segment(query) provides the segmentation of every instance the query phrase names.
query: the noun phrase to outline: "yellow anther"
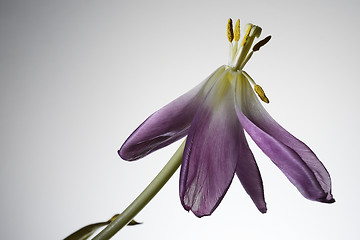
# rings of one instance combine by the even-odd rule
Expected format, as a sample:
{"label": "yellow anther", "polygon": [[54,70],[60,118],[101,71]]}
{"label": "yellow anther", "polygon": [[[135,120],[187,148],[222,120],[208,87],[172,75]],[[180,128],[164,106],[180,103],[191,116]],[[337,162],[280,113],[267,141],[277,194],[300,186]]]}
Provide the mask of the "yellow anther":
{"label": "yellow anther", "polygon": [[230,17],[227,24],[227,35],[229,42],[232,42],[234,38],[234,34],[233,29],[232,19]]}
{"label": "yellow anther", "polygon": [[240,37],[240,20],[238,19],[235,25],[234,35],[234,39],[237,43],[239,41]]}
{"label": "yellow anther", "polygon": [[249,25],[248,23],[245,27],[245,35],[242,41],[241,46],[244,46],[248,37],[253,26],[253,25],[249,23]]}
{"label": "yellow anther", "polygon": [[269,103],[269,99],[266,96],[262,88],[260,87],[262,86],[256,85],[254,87],[255,92],[257,93],[261,100],[265,102],[265,103]]}

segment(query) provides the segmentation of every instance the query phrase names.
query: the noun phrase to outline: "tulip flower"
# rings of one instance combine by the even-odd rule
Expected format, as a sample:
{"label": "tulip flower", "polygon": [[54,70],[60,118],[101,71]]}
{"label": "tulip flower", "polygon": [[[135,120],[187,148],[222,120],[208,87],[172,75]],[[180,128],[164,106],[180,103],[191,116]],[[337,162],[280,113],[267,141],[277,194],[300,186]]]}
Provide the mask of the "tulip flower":
{"label": "tulip flower", "polygon": [[239,19],[236,23],[234,29],[230,18],[227,27],[227,36],[230,43],[229,63],[216,69],[207,79],[191,90],[149,116],[129,137],[118,152],[121,158],[130,161],[139,159],[182,138],[187,136],[182,158],[180,177],[180,197],[182,205],[187,211],[191,210],[198,217],[209,215],[213,212],[222,200],[230,185],[235,174],[236,175],[260,212],[265,213],[267,209],[264,197],[263,185],[260,173],[254,157],[245,138],[244,129],[264,153],[268,156],[305,198],[316,201],[328,203],[335,202],[331,193],[331,180],[328,172],[310,148],[292,135],[277,123],[266,111],[259,100],[270,103],[262,88],[245,72],[244,67],[252,56],[257,51],[270,40],[270,35],[253,46],[254,40],[259,37],[262,31],[260,27],[252,24],[246,24],[244,37],[240,43],[240,28]]}

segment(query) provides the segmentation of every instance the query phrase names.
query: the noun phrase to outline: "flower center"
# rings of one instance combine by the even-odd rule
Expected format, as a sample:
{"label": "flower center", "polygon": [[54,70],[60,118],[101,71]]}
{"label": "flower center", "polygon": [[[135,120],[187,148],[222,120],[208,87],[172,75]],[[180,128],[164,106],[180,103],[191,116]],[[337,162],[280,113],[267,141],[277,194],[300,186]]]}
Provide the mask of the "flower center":
{"label": "flower center", "polygon": [[245,27],[245,34],[240,44],[239,42],[240,38],[240,20],[238,19],[235,25],[235,30],[233,27],[232,19],[230,18],[227,25],[227,35],[229,42],[229,60],[228,67],[232,68],[235,71],[240,71],[252,84],[254,86],[254,90],[258,95],[263,102],[270,103],[264,92],[262,88],[258,85],[255,82],[246,72],[242,70],[245,65],[249,60],[253,54],[253,53],[257,51],[271,39],[271,35],[265,38],[254,45],[251,51],[250,50],[256,36],[257,39],[260,35],[262,30],[261,27],[248,23]]}
{"label": "flower center", "polygon": [[248,23],[245,27],[245,34],[240,44],[240,37],[240,20],[238,19],[235,25],[235,29],[233,30],[232,18],[229,18],[227,26],[227,36],[230,43],[229,46],[229,61],[228,65],[235,70],[242,70],[245,65],[252,56],[253,52],[257,51],[270,40],[271,36],[267,37],[263,40],[254,45],[253,49],[250,51],[252,45],[256,36],[257,39],[260,35],[262,30],[261,27]]}

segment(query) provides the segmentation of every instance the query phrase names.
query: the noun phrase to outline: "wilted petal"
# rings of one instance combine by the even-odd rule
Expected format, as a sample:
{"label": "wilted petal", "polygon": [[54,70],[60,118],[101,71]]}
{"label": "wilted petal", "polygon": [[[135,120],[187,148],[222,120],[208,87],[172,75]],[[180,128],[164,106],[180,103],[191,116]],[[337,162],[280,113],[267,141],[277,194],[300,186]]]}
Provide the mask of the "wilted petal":
{"label": "wilted petal", "polygon": [[239,74],[239,78],[237,82],[236,93],[236,108],[239,119],[245,129],[256,143],[283,172],[287,177],[298,189],[306,198],[313,200],[324,202],[333,202],[334,200],[331,194],[331,183],[329,174],[323,165],[312,151],[303,143],[290,134],[275,121],[264,109],[252,90],[250,85],[243,75]]}
{"label": "wilted petal", "polygon": [[225,67],[223,66],[219,68],[200,84],[185,94],[176,99],[153,114],[144,121],[129,137],[118,152],[121,157],[126,160],[135,160],[145,156],[154,151],[166,146],[183,137],[187,134],[191,123],[198,107],[204,98],[209,89],[213,84],[216,78],[223,73]]}
{"label": "wilted petal", "polygon": [[265,213],[267,212],[266,204],[264,198],[264,193],[262,179],[257,165],[253,155],[249,147],[242,128],[241,128],[240,135],[240,140],[238,143],[238,151],[240,152],[239,157],[237,162],[236,173],[244,188],[249,195],[250,196],[260,212]]}
{"label": "wilted petal", "polygon": [[239,148],[239,142],[241,139],[241,127],[235,113],[234,104],[234,87],[230,82],[233,75],[227,69],[214,85],[204,101],[200,106],[195,116],[186,141],[180,175],[180,198],[183,205],[186,210],[191,210],[196,216],[200,217],[211,214],[218,205],[224,196],[232,180],[240,153]]}

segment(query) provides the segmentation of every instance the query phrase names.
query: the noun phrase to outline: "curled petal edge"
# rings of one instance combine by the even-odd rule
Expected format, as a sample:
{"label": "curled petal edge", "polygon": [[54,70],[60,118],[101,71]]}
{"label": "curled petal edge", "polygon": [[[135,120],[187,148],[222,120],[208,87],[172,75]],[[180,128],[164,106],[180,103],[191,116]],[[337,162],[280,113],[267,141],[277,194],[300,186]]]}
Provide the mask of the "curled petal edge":
{"label": "curled petal edge", "polygon": [[[274,121],[261,105],[251,88],[249,83],[243,75],[239,74],[236,90],[236,111],[239,119],[244,128],[254,141],[262,150],[280,169],[305,197],[312,200],[328,203],[334,202],[331,192],[330,178],[327,171],[322,164],[308,147],[290,134]],[[270,131],[269,126],[265,124],[269,120],[275,128]],[[306,152],[302,152],[304,148],[300,149],[295,146],[305,146]],[[287,136],[282,138],[276,132],[280,133]],[[296,142],[298,145],[285,144],[289,142],[292,143]]]}

